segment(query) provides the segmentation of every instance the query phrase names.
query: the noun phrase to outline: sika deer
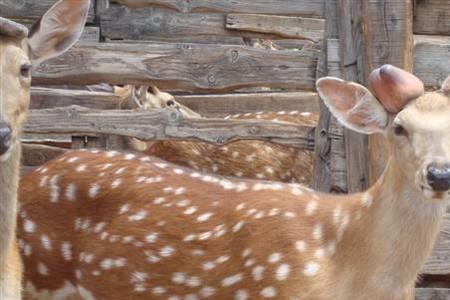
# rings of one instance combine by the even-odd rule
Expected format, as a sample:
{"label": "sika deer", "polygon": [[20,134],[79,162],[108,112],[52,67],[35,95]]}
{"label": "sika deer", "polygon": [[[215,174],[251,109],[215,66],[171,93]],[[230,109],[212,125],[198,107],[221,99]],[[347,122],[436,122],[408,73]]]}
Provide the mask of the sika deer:
{"label": "sika deer", "polygon": [[34,26],[29,35],[26,27],[6,19],[0,17],[0,159],[0,300],[14,300],[21,299],[21,277],[22,267],[16,243],[15,232],[16,228],[17,192],[19,177],[20,151],[20,134],[27,113],[30,95],[31,75],[31,68],[51,57],[57,56],[69,48],[79,37],[85,22],[90,1],[81,1],[68,0],[60,1],[48,11],[40,21]]}
{"label": "sika deer", "polygon": [[[314,155],[311,150],[303,150],[262,141],[237,141],[224,146],[217,146],[202,142],[194,141],[168,141],[144,142],[134,139],[129,139],[128,144],[132,150],[143,152],[183,166],[187,166],[199,171],[219,174],[225,176],[233,176],[258,179],[264,179],[285,182],[293,182],[309,185],[311,181]],[[187,107],[177,102],[173,96],[168,93],[162,92],[155,87],[142,87],[126,86],[122,87],[114,87],[114,92],[122,98],[121,108],[131,109],[138,108],[144,109],[163,108],[171,106],[178,107],[185,117],[200,118],[201,116]],[[225,119],[258,119],[282,122],[288,122],[303,125],[316,125],[318,121],[318,116],[307,112],[292,111],[288,112],[281,111],[277,112],[261,112],[254,114],[244,114],[229,116]]]}
{"label": "sika deer", "polygon": [[450,78],[442,87],[442,91],[424,93],[423,83],[411,74],[391,66],[384,66],[371,77],[370,85],[375,94],[358,84],[331,77],[320,79],[317,84],[318,91],[334,115],[346,126],[367,134],[383,132],[389,140],[391,156],[384,173],[377,183],[364,193],[340,196],[317,193],[299,185],[221,177],[192,172],[155,158],[114,152],[82,151],[68,153],[36,170],[22,180],[19,236],[26,269],[26,285],[33,299],[61,299],[69,296],[100,300],[198,299],[237,300],[253,299],[364,300],[412,300],[414,295],[414,283],[424,261],[430,253],[444,215],[450,188]]}

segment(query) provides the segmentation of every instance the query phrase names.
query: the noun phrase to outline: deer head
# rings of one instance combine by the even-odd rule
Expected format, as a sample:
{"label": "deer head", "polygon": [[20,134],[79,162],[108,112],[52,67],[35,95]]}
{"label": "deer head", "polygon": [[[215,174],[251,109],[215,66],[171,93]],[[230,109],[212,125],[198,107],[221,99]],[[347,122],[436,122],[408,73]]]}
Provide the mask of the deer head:
{"label": "deer head", "polygon": [[1,105],[0,120],[0,161],[7,160],[11,152],[18,143],[18,137],[25,118],[29,103],[32,68],[37,66],[45,60],[59,55],[64,52],[76,42],[81,34],[86,20],[90,1],[86,0],[60,0],[31,28],[30,33],[24,26],[0,17],[0,51],[1,57],[0,72],[0,101]]}
{"label": "deer head", "polygon": [[326,104],[342,123],[348,127],[365,134],[382,133],[388,138],[392,155],[391,159],[398,167],[398,176],[411,184],[416,190],[421,191],[428,199],[446,199],[450,188],[450,105],[448,97],[449,78],[444,83],[440,91],[424,93],[423,83],[415,76],[407,72],[388,65],[374,71],[369,78],[369,85],[373,92],[358,84],[341,80],[336,78],[324,78],[318,81],[317,88]]}

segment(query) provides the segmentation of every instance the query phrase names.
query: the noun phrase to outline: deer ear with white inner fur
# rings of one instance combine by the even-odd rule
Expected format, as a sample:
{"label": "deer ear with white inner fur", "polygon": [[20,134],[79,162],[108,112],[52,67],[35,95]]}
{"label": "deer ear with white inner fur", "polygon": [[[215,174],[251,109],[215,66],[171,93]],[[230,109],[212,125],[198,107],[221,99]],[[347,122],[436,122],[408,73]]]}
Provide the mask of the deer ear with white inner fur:
{"label": "deer ear with white inner fur", "polygon": [[349,82],[338,78],[330,77],[325,77],[318,80],[316,86],[318,92],[325,104],[336,118],[345,126],[360,133],[370,134],[384,131],[387,127],[389,118],[388,113],[384,108],[368,89],[363,86],[353,82]]}
{"label": "deer ear with white inner fur", "polygon": [[47,11],[37,23],[35,23],[30,31],[28,39],[29,51],[29,55],[35,68],[41,63],[46,60],[57,56],[67,51],[70,47],[74,45],[81,35],[86,21],[90,5],[90,0],[60,0]]}

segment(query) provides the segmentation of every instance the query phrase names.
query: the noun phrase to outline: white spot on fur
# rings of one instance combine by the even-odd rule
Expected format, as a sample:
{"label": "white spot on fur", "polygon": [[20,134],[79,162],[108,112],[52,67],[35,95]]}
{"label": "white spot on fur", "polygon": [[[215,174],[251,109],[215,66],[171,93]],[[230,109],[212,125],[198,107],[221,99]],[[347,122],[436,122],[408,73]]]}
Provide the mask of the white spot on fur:
{"label": "white spot on fur", "polygon": [[277,293],[275,288],[273,287],[267,287],[263,289],[262,289],[260,293],[261,296],[265,298],[273,298],[275,297]]}
{"label": "white spot on fur", "polygon": [[305,276],[309,277],[313,277],[313,276],[317,275],[320,268],[319,264],[318,264],[314,262],[310,262],[306,264],[304,268],[304,272],[303,272]]}

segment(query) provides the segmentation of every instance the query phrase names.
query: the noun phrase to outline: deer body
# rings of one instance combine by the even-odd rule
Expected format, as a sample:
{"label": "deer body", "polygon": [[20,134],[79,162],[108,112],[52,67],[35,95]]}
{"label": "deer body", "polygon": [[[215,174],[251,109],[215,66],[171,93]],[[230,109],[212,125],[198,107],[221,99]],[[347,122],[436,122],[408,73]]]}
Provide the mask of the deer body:
{"label": "deer body", "polygon": [[[26,267],[26,282],[36,290],[58,290],[70,282],[80,294],[87,291],[96,299],[266,299],[404,299],[432,246],[446,205],[439,203],[428,206],[421,198],[411,199],[412,191],[403,186],[404,192],[397,195],[391,182],[398,166],[391,164],[382,180],[366,193],[339,197],[316,193],[297,185],[216,177],[190,171],[154,158],[140,157],[111,153],[71,152],[25,177],[21,191],[22,207],[19,234]],[[74,173],[66,171],[77,168],[82,171]],[[418,202],[416,207],[410,207],[410,201]],[[29,230],[30,221],[34,230]]]}
{"label": "deer body", "polygon": [[21,300],[22,266],[17,245],[16,236],[17,193],[19,177],[20,153],[20,135],[27,112],[30,99],[31,71],[33,66],[37,66],[46,59],[59,55],[73,45],[81,34],[89,6],[89,0],[60,0],[47,12],[28,34],[27,28],[14,22],[0,17],[0,300]]}
{"label": "deer body", "polygon": [[[247,178],[260,179],[299,183],[309,185],[312,177],[314,155],[312,151],[283,146],[268,142],[247,140],[233,142],[223,146],[219,146],[197,141],[167,141],[145,142],[130,138],[128,143],[131,149],[161,158],[170,162],[204,172],[218,174],[224,176],[233,176]],[[122,98],[122,108],[133,109],[137,107],[143,109],[162,108],[170,106],[178,107],[184,116],[194,118],[202,117],[182,104],[178,103],[172,95],[160,91],[155,87],[136,87],[128,85],[124,87],[114,87],[114,93]],[[281,111],[277,112],[264,112],[233,115],[227,116],[226,119],[258,119],[279,122],[287,122],[302,125],[316,125],[318,121],[318,116],[309,112],[289,111]]]}
{"label": "deer body", "polygon": [[143,299],[193,300],[197,299],[238,300],[254,299],[363,300],[414,300],[414,283],[423,263],[433,247],[446,206],[450,191],[450,80],[445,81],[440,92],[425,93],[412,75],[390,66],[376,70],[392,92],[397,92],[393,104],[381,88],[378,98],[361,85],[334,78],[320,79],[317,85],[319,92],[332,113],[346,126],[364,133],[383,132],[389,140],[391,157],[384,173],[377,183],[364,193],[338,196],[317,193],[300,185],[214,176],[185,169],[155,158],[115,152],[88,151],[70,152],[32,172],[22,179],[20,193],[19,243],[24,257],[26,285],[32,299],[63,299],[67,297],[102,300]]}

